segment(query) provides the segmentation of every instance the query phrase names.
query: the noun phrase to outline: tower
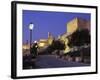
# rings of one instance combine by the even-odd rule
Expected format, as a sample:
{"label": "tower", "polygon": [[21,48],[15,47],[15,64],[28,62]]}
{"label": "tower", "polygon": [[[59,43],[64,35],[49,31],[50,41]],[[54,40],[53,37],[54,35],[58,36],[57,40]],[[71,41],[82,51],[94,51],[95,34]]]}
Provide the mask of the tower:
{"label": "tower", "polygon": [[50,33],[49,31],[48,33],[48,42],[49,46],[51,43],[52,45],[53,37]]}

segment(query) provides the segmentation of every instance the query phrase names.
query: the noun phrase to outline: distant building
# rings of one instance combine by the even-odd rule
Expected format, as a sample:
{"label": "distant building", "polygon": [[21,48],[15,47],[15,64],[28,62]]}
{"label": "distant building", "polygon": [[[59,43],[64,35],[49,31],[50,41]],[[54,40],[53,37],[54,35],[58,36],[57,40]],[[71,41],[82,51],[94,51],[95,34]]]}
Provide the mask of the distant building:
{"label": "distant building", "polygon": [[38,45],[40,48],[48,45],[48,40],[46,39],[41,39],[38,41]]}
{"label": "distant building", "polygon": [[30,54],[30,50],[29,52],[30,48],[30,44],[26,42],[26,44],[25,42],[22,46],[23,56],[28,55]]}
{"label": "distant building", "polygon": [[22,48],[25,49],[30,49],[30,44],[23,44]]}
{"label": "distant building", "polygon": [[38,46],[41,48],[51,45],[53,41],[53,37],[48,31],[48,38],[46,39],[40,39],[38,42]]}
{"label": "distant building", "polygon": [[30,48],[30,44],[29,44],[27,39],[26,43],[23,43],[22,48],[24,50],[29,49]]}

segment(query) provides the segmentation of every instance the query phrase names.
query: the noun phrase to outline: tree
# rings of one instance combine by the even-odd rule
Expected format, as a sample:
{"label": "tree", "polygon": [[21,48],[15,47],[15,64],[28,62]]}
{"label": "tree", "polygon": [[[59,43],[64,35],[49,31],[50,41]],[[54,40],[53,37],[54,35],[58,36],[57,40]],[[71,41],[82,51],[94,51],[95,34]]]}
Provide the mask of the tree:
{"label": "tree", "polygon": [[58,54],[60,50],[64,50],[65,48],[65,44],[59,40],[53,40],[52,44],[47,48],[48,52],[51,53],[56,50],[58,50]]}
{"label": "tree", "polygon": [[[90,44],[90,34],[88,30],[89,29],[81,29],[83,30],[78,30],[71,35],[71,39],[69,41],[68,45],[71,47],[75,46],[79,47],[85,45],[86,44]],[[82,58],[82,61],[83,63],[84,55],[87,53],[83,54],[83,52],[81,49],[80,54]],[[74,53],[73,52],[73,54],[74,54]]]}
{"label": "tree", "polygon": [[54,50],[61,50],[65,49],[65,44],[59,40],[55,40],[55,42],[54,40],[51,46]]}
{"label": "tree", "polygon": [[84,30],[78,30],[71,35],[71,38],[68,44],[70,47],[75,46],[81,46],[85,44],[90,44],[90,35],[88,30],[86,29],[82,29]]}

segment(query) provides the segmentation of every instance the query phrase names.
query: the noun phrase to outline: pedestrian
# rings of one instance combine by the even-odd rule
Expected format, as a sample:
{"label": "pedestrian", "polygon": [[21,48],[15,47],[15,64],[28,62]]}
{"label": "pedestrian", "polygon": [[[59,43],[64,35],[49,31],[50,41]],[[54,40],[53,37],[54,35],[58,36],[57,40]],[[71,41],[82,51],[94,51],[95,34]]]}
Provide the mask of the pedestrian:
{"label": "pedestrian", "polygon": [[37,47],[37,42],[35,42],[32,47],[31,50],[32,58],[36,58],[37,56],[37,51],[38,45]]}

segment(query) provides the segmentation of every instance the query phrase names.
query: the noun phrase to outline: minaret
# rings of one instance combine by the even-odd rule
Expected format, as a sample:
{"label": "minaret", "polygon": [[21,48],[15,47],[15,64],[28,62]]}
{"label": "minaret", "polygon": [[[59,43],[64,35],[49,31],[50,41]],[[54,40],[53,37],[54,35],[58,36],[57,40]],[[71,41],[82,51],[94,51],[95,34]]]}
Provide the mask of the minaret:
{"label": "minaret", "polygon": [[50,32],[48,32],[48,38],[50,38],[51,34],[50,36]]}
{"label": "minaret", "polygon": [[50,33],[49,31],[48,34],[48,43],[51,44],[53,40],[53,38]]}

